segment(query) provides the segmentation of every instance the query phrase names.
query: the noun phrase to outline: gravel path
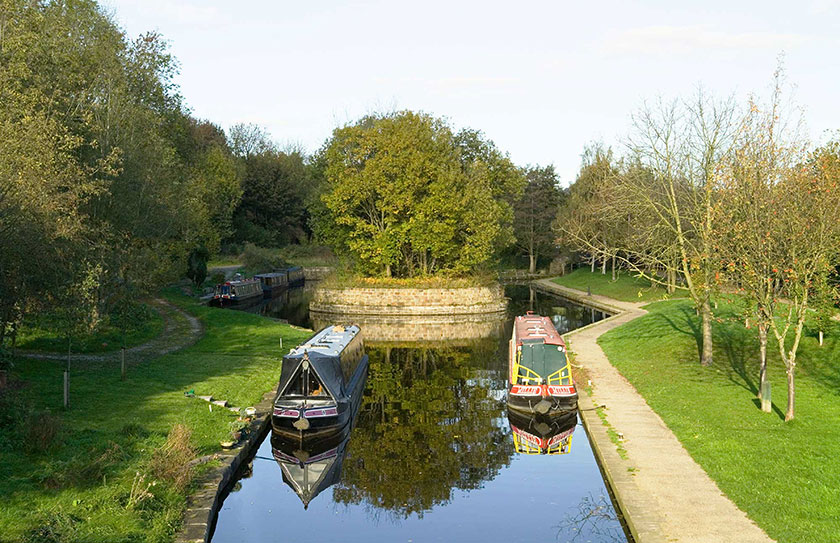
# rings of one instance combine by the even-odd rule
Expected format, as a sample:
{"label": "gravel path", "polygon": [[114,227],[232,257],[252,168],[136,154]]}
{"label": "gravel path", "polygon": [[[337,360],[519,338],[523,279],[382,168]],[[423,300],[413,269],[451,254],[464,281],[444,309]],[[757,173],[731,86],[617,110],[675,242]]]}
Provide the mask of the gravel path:
{"label": "gravel path", "polygon": [[[161,314],[165,322],[164,329],[159,336],[146,343],[126,349],[126,362],[137,362],[154,358],[182,349],[196,343],[203,333],[203,329],[200,320],[167,301],[162,299],[154,299],[151,303],[152,307]],[[91,354],[71,354],[71,361],[108,361],[119,355],[119,350],[114,352]],[[66,360],[66,353],[55,353],[24,351],[18,351],[19,356],[38,359]]]}

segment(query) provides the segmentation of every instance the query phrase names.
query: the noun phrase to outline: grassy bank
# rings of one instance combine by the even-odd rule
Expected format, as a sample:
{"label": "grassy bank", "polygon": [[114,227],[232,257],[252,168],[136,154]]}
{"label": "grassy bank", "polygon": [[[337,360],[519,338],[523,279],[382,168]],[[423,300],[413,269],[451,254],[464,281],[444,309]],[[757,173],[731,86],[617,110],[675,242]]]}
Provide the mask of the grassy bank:
{"label": "grassy bank", "polygon": [[[586,292],[588,288],[591,289],[592,294],[607,296],[618,300],[630,302],[647,302],[656,301],[666,298],[667,292],[661,287],[653,285],[647,280],[636,277],[625,271],[620,272],[616,281],[612,281],[610,272],[603,276],[600,272],[591,273],[588,269],[580,268],[568,274],[552,279],[556,284]],[[678,290],[676,296],[683,296]]]}
{"label": "grassy bank", "polygon": [[[45,313],[28,319],[22,326],[17,339],[17,347],[21,349],[48,352],[67,352],[67,340],[62,335],[60,321],[53,314]],[[73,338],[71,344],[72,352],[77,353],[95,353],[119,350],[123,343],[123,332],[118,328],[105,321],[95,333],[87,336]],[[125,335],[125,346],[130,347],[142,344],[158,336],[164,328],[164,320],[159,312],[148,306],[145,312],[137,317],[135,324]]]}
{"label": "grassy bank", "polygon": [[83,541],[88,542],[169,541],[181,519],[186,493],[177,482],[160,477],[152,465],[174,424],[184,424],[191,432],[189,443],[199,457],[219,450],[219,441],[227,439],[234,414],[222,409],[209,410],[206,402],[183,394],[193,388],[198,395],[211,395],[242,407],[255,404],[265,392],[276,386],[282,353],[308,336],[307,332],[248,313],[204,307],[173,293],[166,293],[167,298],[200,317],[205,326],[205,336],[192,347],[129,368],[127,382],[121,382],[117,365],[100,363],[78,364],[71,373],[71,410],[61,410],[62,363],[33,360],[16,360],[13,386],[0,397],[0,527],[0,541]]}
{"label": "grassy bank", "polygon": [[690,453],[726,494],[773,538],[781,542],[811,542],[840,541],[840,461],[840,379],[837,362],[840,357],[840,325],[830,331],[822,348],[810,330],[801,342],[797,371],[797,418],[787,424],[783,420],[786,398],[785,377],[782,364],[770,344],[770,378],[773,388],[773,414],[764,414],[757,408],[757,336],[736,318],[737,309],[720,303],[714,328],[714,366],[704,369],[698,362],[699,321],[689,301],[664,301],[647,307],[651,313],[605,334],[599,341],[610,360],[662,418]]}

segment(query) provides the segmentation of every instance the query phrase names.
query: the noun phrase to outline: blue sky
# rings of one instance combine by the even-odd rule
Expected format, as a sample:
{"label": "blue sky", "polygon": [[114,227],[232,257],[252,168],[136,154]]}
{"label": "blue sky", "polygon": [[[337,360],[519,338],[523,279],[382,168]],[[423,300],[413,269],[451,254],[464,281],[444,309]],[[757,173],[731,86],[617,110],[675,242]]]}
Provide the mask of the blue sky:
{"label": "blue sky", "polygon": [[597,139],[613,145],[630,127],[630,114],[647,100],[690,96],[699,84],[718,96],[733,94],[743,102],[751,91],[766,96],[778,55],[784,51],[787,80],[794,85],[794,101],[803,107],[811,138],[818,143],[840,128],[840,0],[664,2],[601,1],[597,2],[385,1],[335,2],[331,1],[101,0],[131,37],[153,29],[165,35],[182,67],[177,82],[194,114],[226,127],[241,121],[262,124],[281,145],[293,143],[313,152],[330,136],[332,129],[373,111],[411,108],[447,118],[453,126],[479,128],[518,164],[554,164],[564,185],[574,180],[584,144]]}

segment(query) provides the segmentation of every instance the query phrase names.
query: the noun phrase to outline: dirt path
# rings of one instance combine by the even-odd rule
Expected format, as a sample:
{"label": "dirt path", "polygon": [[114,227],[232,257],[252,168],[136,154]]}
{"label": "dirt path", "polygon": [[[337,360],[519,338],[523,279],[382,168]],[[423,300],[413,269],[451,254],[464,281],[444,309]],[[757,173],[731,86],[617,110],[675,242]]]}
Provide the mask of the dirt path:
{"label": "dirt path", "polygon": [[[638,543],[663,542],[709,543],[769,543],[771,539],[723,494],[707,474],[691,457],[671,431],[629,382],[611,365],[597,341],[602,334],[645,314],[640,304],[619,301],[563,287],[545,280],[536,282],[539,288],[581,301],[592,300],[596,304],[620,310],[617,315],[565,335],[575,356],[576,363],[586,369],[592,382],[592,395],[581,394],[580,409],[595,451]],[[606,416],[606,422],[621,438],[620,444],[627,452],[622,456],[608,434],[608,428],[598,415],[599,405]]]}
{"label": "dirt path", "polygon": [[[161,314],[165,322],[162,334],[146,343],[126,349],[126,360],[131,363],[158,357],[187,347],[197,342],[203,333],[203,329],[200,320],[167,301],[162,299],[155,299],[151,301],[152,307]],[[86,354],[71,354],[71,361],[109,361],[119,356],[119,350],[106,353]],[[28,358],[41,359],[66,360],[66,353],[54,353],[23,351],[18,351],[19,356]]]}

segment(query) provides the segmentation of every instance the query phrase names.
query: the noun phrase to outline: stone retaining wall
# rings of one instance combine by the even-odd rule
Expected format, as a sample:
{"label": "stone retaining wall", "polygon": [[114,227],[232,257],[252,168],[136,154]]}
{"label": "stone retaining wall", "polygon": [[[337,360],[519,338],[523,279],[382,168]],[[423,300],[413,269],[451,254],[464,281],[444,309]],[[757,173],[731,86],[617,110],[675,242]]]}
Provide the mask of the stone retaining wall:
{"label": "stone retaining wall", "polygon": [[341,288],[317,287],[309,308],[313,312],[349,315],[458,315],[500,313],[505,311],[507,304],[502,287],[498,284],[492,286],[457,288],[426,289],[412,288],[367,288],[363,287]]}
{"label": "stone retaining wall", "polygon": [[255,406],[256,413],[248,432],[248,437],[234,449],[218,453],[217,458],[222,461],[220,466],[203,475],[196,483],[197,490],[188,497],[187,508],[180,532],[176,536],[175,543],[208,543],[212,536],[217,515],[226,496],[226,491],[243,462],[250,461],[264,437],[271,427],[270,420],[275,394],[275,390],[266,393],[260,403]]}

